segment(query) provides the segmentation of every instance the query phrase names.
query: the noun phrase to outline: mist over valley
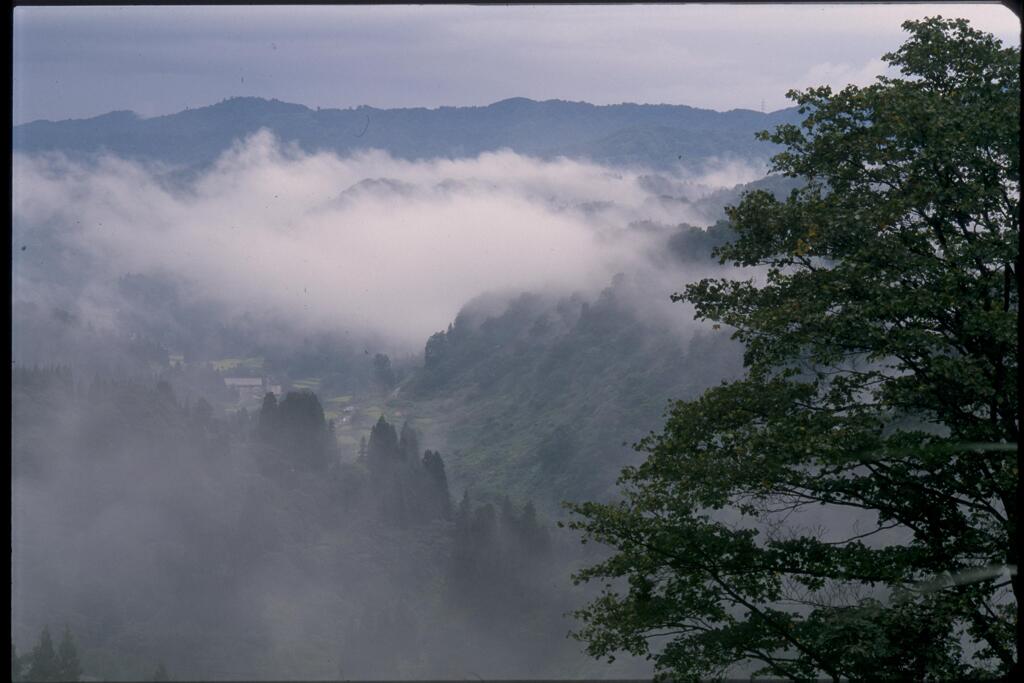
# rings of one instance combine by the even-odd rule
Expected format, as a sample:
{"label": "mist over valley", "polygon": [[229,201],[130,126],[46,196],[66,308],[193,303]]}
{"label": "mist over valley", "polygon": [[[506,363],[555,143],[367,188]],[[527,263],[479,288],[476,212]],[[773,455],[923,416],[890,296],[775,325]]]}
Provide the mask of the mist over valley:
{"label": "mist over valley", "polygon": [[[778,117],[747,112],[727,115],[678,107],[609,107],[514,100],[474,109],[323,112],[259,99],[238,99],[154,120],[119,114],[81,121],[41,122],[15,127],[13,268],[15,636],[26,643],[47,623],[70,624],[89,675],[128,679],[146,676],[159,664],[185,678],[425,678],[647,675],[642,659],[599,669],[566,634],[588,591],[570,588],[568,575],[595,553],[557,526],[563,500],[612,499],[618,470],[636,458],[629,445],[656,426],[669,400],[688,397],[740,370],[740,356],[725,332],[692,322],[692,310],[668,300],[683,282],[724,270],[710,254],[729,234],[721,208],[752,182],[785,193],[791,182],[764,178],[768,151],[742,141]],[[342,126],[357,112],[374,126],[363,141]],[[736,145],[714,145],[700,126],[717,127]],[[669,141],[688,154],[672,163],[663,154]],[[645,119],[665,127],[636,132]],[[436,132],[411,135],[426,120]]]}
{"label": "mist over valley", "polygon": [[14,10],[11,273],[12,681],[179,680],[697,680],[744,677],[778,680],[1019,680],[1021,629],[1019,398],[1019,39],[996,4],[954,6],[968,20],[939,17],[931,6],[681,5],[19,7]]}

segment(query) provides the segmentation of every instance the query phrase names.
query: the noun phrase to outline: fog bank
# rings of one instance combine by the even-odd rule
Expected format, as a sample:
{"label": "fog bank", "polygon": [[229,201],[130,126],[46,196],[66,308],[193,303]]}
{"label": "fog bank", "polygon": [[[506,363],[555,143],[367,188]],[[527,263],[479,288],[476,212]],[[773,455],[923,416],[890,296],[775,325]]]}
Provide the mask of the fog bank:
{"label": "fog bank", "polygon": [[183,182],[173,170],[106,156],[94,164],[74,163],[60,157],[13,157],[14,300],[40,299],[52,284],[74,298],[77,313],[102,326],[112,283],[125,273],[148,273],[174,278],[186,298],[215,301],[229,310],[282,319],[303,330],[341,332],[358,330],[380,335],[407,349],[420,349],[425,338],[451,321],[464,303],[482,292],[543,291],[553,293],[600,289],[616,272],[642,270],[656,244],[651,231],[626,227],[635,222],[707,224],[709,218],[690,203],[714,189],[758,178],[764,169],[725,159],[697,174],[681,172],[672,177],[569,160],[542,161],[505,151],[456,160],[401,161],[377,151],[344,158],[329,153],[309,154],[279,143],[265,130],[236,145],[208,171]]}

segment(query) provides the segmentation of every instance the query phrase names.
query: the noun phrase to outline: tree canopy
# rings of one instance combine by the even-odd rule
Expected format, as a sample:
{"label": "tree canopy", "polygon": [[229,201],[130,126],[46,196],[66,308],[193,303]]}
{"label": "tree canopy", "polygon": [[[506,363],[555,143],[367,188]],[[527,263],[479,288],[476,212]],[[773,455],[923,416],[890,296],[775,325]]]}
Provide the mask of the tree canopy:
{"label": "tree canopy", "polygon": [[646,462],[621,472],[621,501],[568,505],[576,515],[570,525],[614,550],[608,559],[575,574],[576,582],[601,581],[602,594],[576,614],[583,624],[575,634],[595,657],[612,657],[619,651],[651,655],[661,673],[684,679],[722,675],[743,665],[789,679],[957,678],[1007,674],[1019,668],[1019,612],[1024,585],[1019,576],[1018,326],[1019,290],[1019,52],[961,21],[936,18],[906,22],[907,42],[883,58],[899,75],[880,77],[871,86],[791,91],[805,121],[759,135],[785,147],[773,160],[773,172],[803,180],[783,201],[766,192],[747,193],[728,213],[736,237],[714,251],[721,261],[754,270],[748,280],[705,279],[672,297],[694,303],[697,317],[729,327],[745,347],[746,376],[671,407],[666,426],[638,443]]}
{"label": "tree canopy", "polygon": [[57,679],[63,681],[77,681],[83,672],[79,659],[76,645],[69,626],[65,626],[61,642],[57,651]]}
{"label": "tree canopy", "polygon": [[43,626],[39,641],[32,651],[27,674],[28,680],[37,681],[48,681],[57,680],[58,665],[57,658],[48,626]]}

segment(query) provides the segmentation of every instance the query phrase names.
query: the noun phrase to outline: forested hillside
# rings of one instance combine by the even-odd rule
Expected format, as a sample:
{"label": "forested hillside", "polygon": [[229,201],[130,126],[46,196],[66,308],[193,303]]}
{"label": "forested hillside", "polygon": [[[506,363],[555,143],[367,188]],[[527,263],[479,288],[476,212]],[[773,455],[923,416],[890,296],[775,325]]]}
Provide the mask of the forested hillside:
{"label": "forested hillside", "polygon": [[690,397],[740,370],[740,349],[722,332],[708,329],[684,336],[674,324],[641,314],[630,303],[636,295],[623,275],[591,301],[576,297],[547,302],[537,295],[524,295],[512,300],[502,312],[490,316],[467,307],[448,329],[432,336],[426,343],[423,366],[400,391],[401,405],[422,415],[435,416],[437,430],[445,436],[455,478],[462,484],[492,493],[505,490],[522,496],[534,491],[548,509],[556,509],[561,500],[609,496],[617,473],[632,457],[632,443],[656,426],[670,399]]}
{"label": "forested hillside", "polygon": [[554,100],[540,102],[517,97],[482,107],[454,107],[399,109],[379,109],[366,106],[349,109],[323,109],[259,98],[233,98],[216,104],[144,120],[128,110],[88,119],[60,121],[38,121],[14,127],[13,150],[26,153],[57,151],[77,156],[108,152],[126,158],[193,166],[208,165],[235,142],[265,127],[286,143],[296,142],[305,152],[327,151],[343,154],[378,148],[402,159],[469,157],[504,148],[529,156],[585,158],[601,163],[668,169],[681,163],[696,168],[713,158],[767,159],[776,147],[754,140],[755,131],[797,120],[795,110],[789,109],[767,114],[746,110],[720,112],[677,105],[624,104],[603,106]]}

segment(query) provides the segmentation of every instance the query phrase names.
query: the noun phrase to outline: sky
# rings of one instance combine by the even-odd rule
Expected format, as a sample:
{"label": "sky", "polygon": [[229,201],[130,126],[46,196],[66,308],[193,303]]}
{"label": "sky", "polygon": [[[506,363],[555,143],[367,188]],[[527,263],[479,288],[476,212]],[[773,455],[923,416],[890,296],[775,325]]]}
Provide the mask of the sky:
{"label": "sky", "polygon": [[322,107],[427,107],[489,104],[510,97],[574,100],[602,104],[626,102],[683,104],[722,111],[737,108],[775,110],[788,106],[786,90],[817,85],[868,84],[884,67],[879,56],[903,42],[902,21],[936,14],[968,18],[977,28],[994,33],[1008,45],[1019,45],[1020,23],[1012,12],[999,4],[915,4],[681,5],[445,6],[399,5],[278,7],[274,6],[18,7],[14,11],[13,123],[44,119],[84,118],[122,109],[150,117],[212,104],[231,96],[257,96]]}

